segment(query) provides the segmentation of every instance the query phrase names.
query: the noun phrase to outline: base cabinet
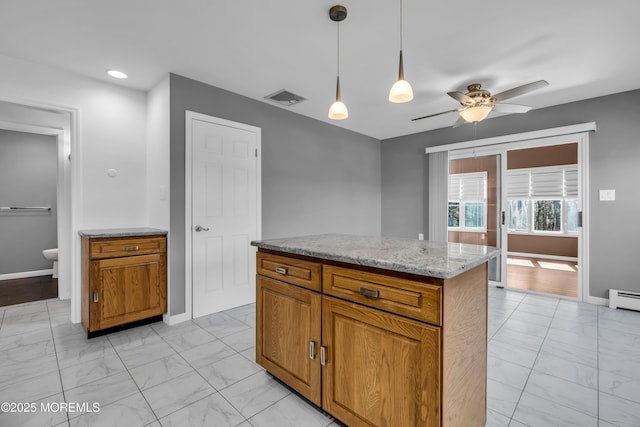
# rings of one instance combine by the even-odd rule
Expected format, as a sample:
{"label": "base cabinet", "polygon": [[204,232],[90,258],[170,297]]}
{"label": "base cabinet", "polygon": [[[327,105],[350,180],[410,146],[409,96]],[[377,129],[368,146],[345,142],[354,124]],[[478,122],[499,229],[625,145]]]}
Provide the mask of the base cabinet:
{"label": "base cabinet", "polygon": [[318,356],[321,333],[321,295],[317,292],[301,288],[266,277],[257,276],[257,286],[256,311],[257,323],[256,358],[258,363],[318,406],[321,406],[321,367]]}
{"label": "base cabinet", "polygon": [[[258,252],[258,265],[279,273],[263,275],[258,267],[257,284],[256,360],[259,364],[308,399],[348,426],[482,427],[486,420],[486,328],[487,268],[486,263],[451,280],[428,278],[421,282],[370,272],[322,264],[322,291],[305,282],[305,287],[289,282],[287,275],[290,270],[283,266],[264,262],[263,256],[273,260],[275,254]],[[280,257],[288,265],[303,262],[313,263],[318,260]],[[410,313],[414,317],[393,313],[388,308],[395,305],[404,313]],[[310,283],[314,283],[315,270],[308,269]]]}
{"label": "base cabinet", "polygon": [[326,357],[322,378],[323,394],[323,408],[350,426],[366,425],[371,426],[415,426],[434,427],[439,425],[440,365],[440,328],[424,324],[395,315],[329,297],[322,296],[323,341]]}
{"label": "base cabinet", "polygon": [[98,331],[163,314],[166,310],[166,236],[149,238],[149,237],[119,239],[83,237],[82,242],[83,251],[82,316],[83,327],[89,336]]}

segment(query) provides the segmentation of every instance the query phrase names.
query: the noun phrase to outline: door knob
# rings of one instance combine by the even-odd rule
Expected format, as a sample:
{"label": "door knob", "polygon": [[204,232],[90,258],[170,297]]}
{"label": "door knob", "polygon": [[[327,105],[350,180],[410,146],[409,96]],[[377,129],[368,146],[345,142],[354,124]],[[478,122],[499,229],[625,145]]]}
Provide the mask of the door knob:
{"label": "door knob", "polygon": [[209,231],[209,228],[200,226],[201,225],[196,225],[194,228],[195,231],[198,232],[205,231]]}

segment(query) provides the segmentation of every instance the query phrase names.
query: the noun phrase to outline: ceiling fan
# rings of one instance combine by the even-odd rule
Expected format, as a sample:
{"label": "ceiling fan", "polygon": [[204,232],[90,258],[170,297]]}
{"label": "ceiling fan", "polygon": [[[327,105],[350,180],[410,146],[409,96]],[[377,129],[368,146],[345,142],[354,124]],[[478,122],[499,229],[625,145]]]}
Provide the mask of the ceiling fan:
{"label": "ceiling fan", "polygon": [[532,108],[524,105],[502,103],[502,101],[522,95],[541,88],[548,85],[548,81],[540,80],[513,88],[494,95],[487,90],[481,88],[481,84],[477,83],[471,84],[467,87],[468,93],[463,93],[459,91],[446,93],[461,104],[462,108],[442,112],[412,119],[414,121],[441,115],[453,112],[458,112],[460,116],[453,126],[455,128],[469,122],[479,122],[485,119],[491,111],[510,113],[525,113]]}

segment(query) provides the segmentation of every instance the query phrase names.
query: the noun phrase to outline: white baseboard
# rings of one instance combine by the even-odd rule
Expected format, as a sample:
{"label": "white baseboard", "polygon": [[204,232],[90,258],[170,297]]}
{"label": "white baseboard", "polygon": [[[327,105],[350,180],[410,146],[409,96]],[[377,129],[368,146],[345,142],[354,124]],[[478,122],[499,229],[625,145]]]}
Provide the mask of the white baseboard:
{"label": "white baseboard", "polygon": [[587,302],[591,304],[607,306],[608,308],[609,304],[609,299],[605,298],[603,298],[590,296],[587,298]]}
{"label": "white baseboard", "polygon": [[187,313],[180,313],[182,314],[173,315],[163,314],[163,321],[170,326],[190,320],[191,320]]}
{"label": "white baseboard", "polygon": [[22,272],[4,274],[0,274],[0,280],[6,280],[23,278],[34,277],[49,275],[53,275],[53,269],[48,269],[44,270],[41,270]]}

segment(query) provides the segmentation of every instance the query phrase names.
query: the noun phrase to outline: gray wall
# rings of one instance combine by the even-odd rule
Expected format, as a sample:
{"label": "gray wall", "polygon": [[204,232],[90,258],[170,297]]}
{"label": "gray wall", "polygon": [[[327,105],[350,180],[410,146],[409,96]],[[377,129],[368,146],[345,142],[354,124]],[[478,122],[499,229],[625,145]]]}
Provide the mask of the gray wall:
{"label": "gray wall", "polygon": [[262,128],[262,224],[263,238],[270,238],[333,232],[380,236],[381,212],[380,140],[375,139],[296,114],[279,107],[247,98],[209,85],[172,74],[170,78],[170,130],[171,182],[170,186],[171,220],[170,249],[171,315],[184,312],[184,287],[178,284],[184,283],[184,213],[185,109]]}
{"label": "gray wall", "polygon": [[[608,298],[608,288],[620,288],[640,292],[640,281],[637,273],[638,251],[636,242],[640,237],[640,222],[637,218],[640,211],[640,118],[640,90],[636,90],[532,111],[521,115],[516,114],[487,120],[477,125],[477,139],[596,121],[598,131],[590,135],[590,161],[589,190],[590,204],[585,214],[589,216],[590,226],[590,296]],[[456,129],[446,128],[382,141],[382,234],[386,236],[416,237],[417,233],[426,230],[427,190],[425,147],[475,139],[473,125],[466,125]],[[599,189],[616,189],[616,202],[599,202],[598,194]]]}
{"label": "gray wall", "polygon": [[43,258],[42,250],[57,247],[57,217],[56,213],[57,189],[57,142],[56,137],[4,130],[0,130],[0,206],[49,206],[53,209],[47,213],[0,213],[0,274],[4,274],[51,269],[53,264]]}

